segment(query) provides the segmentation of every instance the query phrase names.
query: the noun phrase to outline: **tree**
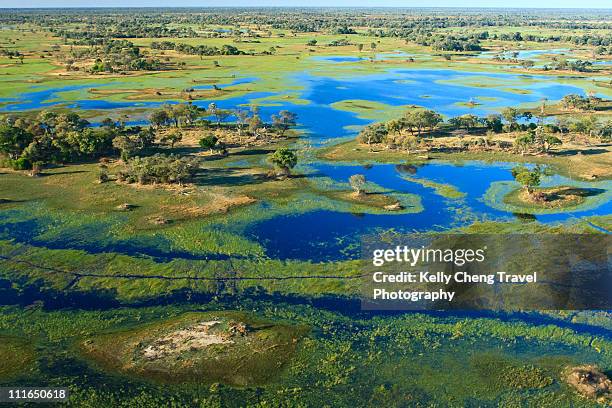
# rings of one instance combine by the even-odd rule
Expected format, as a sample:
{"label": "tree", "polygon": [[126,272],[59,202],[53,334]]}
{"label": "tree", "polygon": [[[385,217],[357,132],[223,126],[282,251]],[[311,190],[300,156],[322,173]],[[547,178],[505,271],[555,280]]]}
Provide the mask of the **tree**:
{"label": "tree", "polygon": [[231,113],[229,111],[220,109],[215,103],[210,103],[207,110],[208,114],[214,116],[217,120],[217,125],[220,126],[221,122],[225,120]]}
{"label": "tree", "polygon": [[415,149],[418,147],[419,143],[419,139],[416,137],[412,135],[407,135],[409,136],[404,137],[401,141],[402,148],[406,150],[409,154],[413,149]]}
{"label": "tree", "polygon": [[215,148],[216,147],[218,142],[218,138],[215,136],[211,134],[209,134],[199,140],[199,144],[202,148],[211,150],[210,151],[211,154]]}
{"label": "tree", "polygon": [[178,104],[176,105],[172,105],[172,117],[175,122],[175,126],[177,127],[182,126],[182,123],[186,123],[187,121],[188,104]]}
{"label": "tree", "polygon": [[539,186],[541,182],[541,178],[544,173],[544,169],[537,164],[532,170],[523,165],[519,165],[512,169],[512,175],[516,181],[522,185],[526,189],[527,193],[531,195],[533,192],[533,188]]}
{"label": "tree", "polygon": [[397,120],[391,120],[385,123],[386,130],[387,128],[388,133],[394,133],[398,134],[400,133],[402,129],[402,125],[401,121]]}
{"label": "tree", "polygon": [[297,114],[291,112],[286,110],[279,111],[279,115],[272,115],[273,125],[279,130],[280,136],[284,136],[285,132],[291,127],[296,126]]}
{"label": "tree", "polygon": [[312,39],[307,42],[307,46],[316,46],[316,45],[318,41],[316,39]]}
{"label": "tree", "polygon": [[355,190],[355,194],[359,196],[363,194],[363,190],[366,184],[366,179],[364,175],[362,174],[355,174],[351,176],[350,175],[349,182],[350,186]]}
{"label": "tree", "polygon": [[562,145],[562,140],[553,135],[548,134],[546,134],[543,140],[543,151],[548,152],[552,146],[558,145]]}
{"label": "tree", "polygon": [[179,127],[179,111],[172,105],[168,104],[164,104],[162,108],[166,113],[166,115],[168,119],[168,123],[173,123],[175,127]]}
{"label": "tree", "polygon": [[569,110],[588,110],[592,108],[591,99],[577,94],[568,94],[561,99],[561,103],[564,109]]}
{"label": "tree", "polygon": [[20,157],[17,161],[22,163],[18,165],[23,169],[30,168],[35,164],[39,167],[43,164],[57,159],[57,151],[53,144],[52,136],[47,135],[43,135],[32,141],[24,150]]}
{"label": "tree", "polygon": [[164,183],[176,183],[181,184],[193,177],[198,167],[196,159],[188,157],[182,157],[171,155],[156,154],[148,157],[137,157],[128,161],[126,167],[118,176],[119,180],[124,180],[131,183],[136,182],[143,184]]}
{"label": "tree", "polygon": [[231,111],[222,109],[217,109],[215,113],[215,118],[216,116],[218,126],[220,126],[221,122],[223,122],[231,115]]}
{"label": "tree", "polygon": [[61,114],[57,115],[55,121],[55,127],[54,132],[58,134],[71,131],[75,131],[80,132],[91,124],[87,120],[83,119],[76,113],[70,112],[71,113]]}
{"label": "tree", "polygon": [[199,118],[201,114],[204,109],[192,104],[193,103],[188,103],[185,108],[184,115],[184,119],[187,125],[192,125]]}
{"label": "tree", "polygon": [[49,111],[43,111],[38,114],[37,119],[39,123],[40,128],[42,128],[45,134],[54,134],[58,116],[57,113]]}
{"label": "tree", "polygon": [[209,115],[216,116],[217,118],[217,125],[220,125],[221,123],[217,114],[219,110],[216,103],[212,102],[208,105],[208,109],[206,109]]}
{"label": "tree", "polygon": [[64,153],[64,159],[70,159],[76,156],[81,156],[90,157],[104,152],[110,149],[115,132],[104,129],[95,129],[88,128],[80,131],[71,131],[62,134],[62,137],[56,137],[56,139],[66,139],[67,150]]}
{"label": "tree", "polygon": [[272,154],[270,158],[270,162],[274,164],[281,172],[281,174],[286,176],[290,175],[291,168],[294,168],[298,160],[297,156],[294,152],[287,148],[283,147],[278,149]]}
{"label": "tree", "polygon": [[155,130],[151,127],[145,129],[139,130],[134,136],[134,140],[139,144],[141,148],[145,148],[150,147],[154,144],[156,137]]}
{"label": "tree", "polygon": [[602,125],[599,132],[599,136],[605,141],[610,141],[612,138],[612,120],[609,120],[602,124]]}
{"label": "tree", "polygon": [[119,135],[113,139],[112,143],[113,147],[120,151],[120,158],[125,162],[139,150],[140,150],[140,143],[139,143],[127,135]]}
{"label": "tree", "polygon": [[476,116],[471,114],[466,114],[461,116],[452,118],[448,121],[452,126],[458,129],[465,128],[468,133],[473,129],[477,127],[480,123],[480,119]]}
{"label": "tree", "polygon": [[172,149],[173,147],[174,149],[175,144],[181,141],[183,137],[183,135],[181,131],[177,129],[174,129],[169,132],[163,136],[161,140],[163,144],[164,143],[170,143]]}
{"label": "tree", "polygon": [[422,132],[425,128],[429,128],[431,132],[437,125],[443,121],[442,116],[434,111],[426,109],[414,109],[406,112],[404,116],[404,122],[407,127],[411,129],[416,127],[419,138]]}
{"label": "tree", "polygon": [[384,123],[376,123],[367,126],[360,132],[358,136],[358,140],[362,143],[366,143],[371,149],[371,144],[376,143],[382,143],[385,139],[388,134],[388,131]]}
{"label": "tree", "polygon": [[357,48],[359,52],[362,52],[364,47],[364,45],[360,43],[358,45],[357,43]]}
{"label": "tree", "polygon": [[249,130],[252,134],[256,136],[258,135],[258,131],[262,128],[264,124],[259,115],[255,114],[249,120]]}
{"label": "tree", "polygon": [[113,129],[117,127],[117,123],[112,119],[107,117],[100,122],[100,127],[102,128],[106,128]]}
{"label": "tree", "polygon": [[578,120],[570,125],[570,129],[575,132],[583,134],[589,136],[593,136],[597,133],[599,125],[597,118],[593,115],[591,115],[582,117]]}
{"label": "tree", "polygon": [[535,142],[535,135],[532,131],[522,136],[518,137],[514,140],[514,144],[515,148],[521,152],[521,154],[523,154],[529,150],[534,144]]}
{"label": "tree", "polygon": [[532,68],[535,64],[532,60],[524,60],[522,61],[521,62],[521,66],[526,69]]}
{"label": "tree", "polygon": [[489,114],[485,119],[485,123],[486,127],[496,133],[500,133],[503,129],[503,125],[502,118],[500,115],[494,114]]}
{"label": "tree", "polygon": [[512,130],[516,128],[517,123],[518,119],[520,116],[520,111],[517,109],[512,107],[508,107],[504,109],[503,109],[501,113],[503,117],[510,125],[510,129]]}
{"label": "tree", "polygon": [[249,116],[249,112],[247,110],[241,109],[235,109],[234,114],[236,118],[238,126],[238,132],[241,136],[244,126],[247,124]]}
{"label": "tree", "polygon": [[11,159],[16,159],[21,155],[23,151],[33,140],[33,135],[26,131],[20,128],[7,125],[0,125],[0,152],[6,154]]}

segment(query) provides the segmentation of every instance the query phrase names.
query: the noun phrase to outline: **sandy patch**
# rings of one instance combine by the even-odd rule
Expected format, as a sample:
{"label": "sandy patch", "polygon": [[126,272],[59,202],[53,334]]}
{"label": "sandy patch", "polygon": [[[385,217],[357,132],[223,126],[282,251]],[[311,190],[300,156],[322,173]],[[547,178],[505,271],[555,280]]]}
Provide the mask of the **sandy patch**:
{"label": "sandy patch", "polygon": [[156,340],[142,351],[143,358],[150,360],[155,360],[189,351],[195,351],[203,349],[211,345],[220,344],[231,344],[234,342],[227,336],[216,333],[211,333],[210,330],[222,322],[214,320],[212,321],[200,322],[186,328],[174,331],[163,337]]}

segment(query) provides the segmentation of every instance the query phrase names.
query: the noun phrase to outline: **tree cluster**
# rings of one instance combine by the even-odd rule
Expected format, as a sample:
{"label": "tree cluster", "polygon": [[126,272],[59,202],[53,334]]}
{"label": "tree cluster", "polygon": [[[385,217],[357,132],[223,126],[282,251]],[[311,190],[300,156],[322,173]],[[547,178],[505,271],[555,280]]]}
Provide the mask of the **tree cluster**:
{"label": "tree cluster", "polygon": [[135,157],[127,161],[125,168],[117,174],[118,180],[129,183],[152,184],[182,184],[191,180],[198,168],[198,163],[196,159],[191,157],[185,157],[173,155],[155,154],[155,155],[144,157]]}
{"label": "tree cluster", "polygon": [[201,45],[195,46],[182,43],[176,43],[169,41],[164,41],[160,42],[151,42],[151,49],[166,50],[173,50],[184,54],[193,55],[197,55],[201,57],[206,56],[233,55],[244,55],[245,53],[234,46],[226,44],[221,46],[221,48],[213,46]]}
{"label": "tree cluster", "polygon": [[9,117],[0,127],[0,152],[6,156],[8,165],[17,169],[31,169],[50,162],[62,163],[99,156],[113,151],[114,140],[119,137],[138,137],[142,132],[140,128],[126,128],[109,120],[105,122],[106,125],[96,128],[90,127],[88,122],[75,113],[60,114],[55,112],[44,111],[34,118],[28,117],[13,118]]}

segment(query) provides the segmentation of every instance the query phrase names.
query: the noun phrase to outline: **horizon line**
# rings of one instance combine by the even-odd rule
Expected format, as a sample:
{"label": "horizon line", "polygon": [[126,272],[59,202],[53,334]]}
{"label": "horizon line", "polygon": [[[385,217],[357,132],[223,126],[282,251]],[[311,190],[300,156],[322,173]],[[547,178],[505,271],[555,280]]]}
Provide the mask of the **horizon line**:
{"label": "horizon line", "polygon": [[234,8],[239,9],[255,9],[259,8],[280,9],[304,8],[315,9],[451,9],[455,10],[468,9],[497,10],[596,10],[608,10],[612,11],[612,7],[599,7],[595,6],[573,7],[529,7],[473,6],[468,5],[459,7],[453,6],[320,6],[298,5],[291,6],[249,5],[221,6],[211,5],[189,6],[113,6],[71,6],[49,7],[34,6],[32,7],[4,7],[0,5],[0,10],[36,10],[89,9],[230,9]]}

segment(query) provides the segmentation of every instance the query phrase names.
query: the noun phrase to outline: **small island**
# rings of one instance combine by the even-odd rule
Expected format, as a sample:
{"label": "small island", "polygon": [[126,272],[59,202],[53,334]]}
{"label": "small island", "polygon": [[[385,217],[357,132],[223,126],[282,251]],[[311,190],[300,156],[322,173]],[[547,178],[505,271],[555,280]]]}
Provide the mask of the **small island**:
{"label": "small island", "polygon": [[283,365],[291,358],[300,339],[308,330],[304,327],[263,321],[241,312],[221,311],[220,312],[188,313],[178,317],[125,331],[99,335],[86,340],[81,345],[81,350],[86,357],[109,370],[122,372],[161,382],[222,383],[237,386],[247,386],[264,384],[279,373]]}
{"label": "small island", "polygon": [[532,208],[539,209],[564,209],[576,207],[584,203],[588,197],[599,195],[605,191],[593,188],[583,188],[571,186],[540,187],[542,177],[547,173],[544,167],[537,165],[531,169],[523,165],[520,165],[513,168],[512,173],[513,177],[523,188],[513,190],[504,197],[504,203],[509,205],[528,209]]}

